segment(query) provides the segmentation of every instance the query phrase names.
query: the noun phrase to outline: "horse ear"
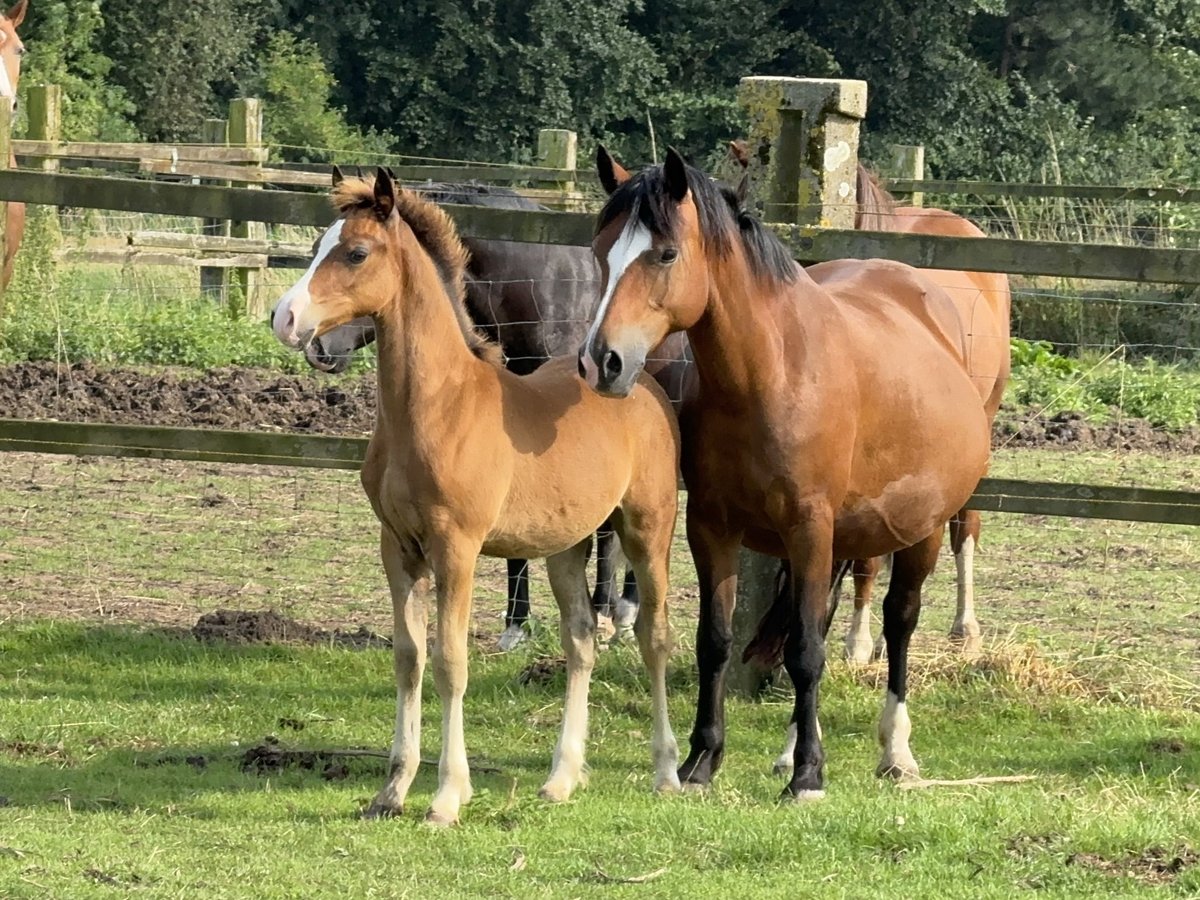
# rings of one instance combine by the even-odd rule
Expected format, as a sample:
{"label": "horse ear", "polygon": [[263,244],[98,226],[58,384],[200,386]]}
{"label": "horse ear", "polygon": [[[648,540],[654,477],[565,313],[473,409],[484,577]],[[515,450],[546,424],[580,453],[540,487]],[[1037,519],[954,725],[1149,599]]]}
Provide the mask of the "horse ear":
{"label": "horse ear", "polygon": [[602,186],[607,194],[611,195],[623,184],[630,179],[631,174],[614,159],[603,145],[598,145],[596,159],[598,175]]}
{"label": "horse ear", "polygon": [[734,161],[743,169],[749,168],[749,149],[746,141],[739,139],[729,141],[729,152]]}
{"label": "horse ear", "polygon": [[664,170],[667,190],[670,197],[677,202],[681,202],[688,193],[688,185],[686,164],[682,157],[674,147],[669,147],[664,165]]}
{"label": "horse ear", "polygon": [[336,187],[343,182],[344,178],[343,172],[341,170],[335,163],[332,168],[332,185]]}
{"label": "horse ear", "polygon": [[735,195],[740,209],[744,207],[749,191],[750,178],[748,174],[743,175],[735,189]]}
{"label": "horse ear", "polygon": [[20,0],[10,8],[6,16],[12,23],[14,28],[18,28],[22,23],[26,15],[28,4],[28,0]]}
{"label": "horse ear", "polygon": [[395,206],[395,185],[386,170],[381,167],[377,169],[374,187],[374,210],[377,217],[382,221],[386,221],[391,215]]}

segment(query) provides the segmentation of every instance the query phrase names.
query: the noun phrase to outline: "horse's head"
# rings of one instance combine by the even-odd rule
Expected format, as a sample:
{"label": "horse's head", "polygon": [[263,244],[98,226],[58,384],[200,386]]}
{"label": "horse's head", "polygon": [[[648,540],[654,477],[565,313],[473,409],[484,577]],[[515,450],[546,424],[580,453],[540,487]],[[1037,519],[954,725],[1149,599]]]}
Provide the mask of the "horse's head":
{"label": "horse's head", "polygon": [[25,17],[29,0],[18,0],[0,20],[0,96],[8,102],[11,109],[15,111],[17,103],[17,87],[20,74],[21,60],[25,52],[25,47],[17,32]]}
{"label": "horse's head", "polygon": [[333,201],[340,215],[317,241],[312,262],[300,280],[282,296],[272,315],[272,326],[278,338],[289,346],[310,351],[314,340],[335,328],[356,318],[375,315],[392,299],[402,274],[397,255],[391,251],[402,222],[396,212],[396,191],[394,183],[386,171],[380,168],[373,183],[360,179],[342,182],[336,173]]}
{"label": "horse's head", "polygon": [[717,235],[702,219],[725,208],[725,201],[707,196],[718,191],[709,178],[688,166],[674,149],[669,150],[664,165],[650,167],[632,177],[601,147],[597,153],[598,175],[610,197],[600,215],[592,248],[601,266],[603,293],[595,318],[580,351],[580,375],[599,393],[617,396],[628,395],[644,365],[647,353],[661,342],[667,334],[689,328],[699,320],[706,308],[709,292],[708,253],[727,251],[726,222]]}

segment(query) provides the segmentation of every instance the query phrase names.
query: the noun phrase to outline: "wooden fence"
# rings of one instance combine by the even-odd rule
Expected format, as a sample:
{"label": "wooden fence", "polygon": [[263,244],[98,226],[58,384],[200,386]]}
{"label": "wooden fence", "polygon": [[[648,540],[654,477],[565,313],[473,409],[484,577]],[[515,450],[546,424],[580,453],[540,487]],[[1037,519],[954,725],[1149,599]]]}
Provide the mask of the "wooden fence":
{"label": "wooden fence", "polygon": [[[886,257],[929,268],[952,268],[1098,278],[1200,284],[1200,251],[874,233],[777,225],[780,235],[803,260]],[[135,427],[0,419],[0,449],[53,453],[113,455],[262,464],[354,468],[362,461],[362,440],[305,435],[228,432],[199,429]],[[0,171],[0,201],[311,226],[327,225],[333,216],[326,198],[318,194],[172,183],[18,170]],[[989,510],[1200,525],[1200,493],[985,479],[972,501],[973,507]],[[500,240],[589,245],[594,223],[587,214],[447,206],[465,236]],[[273,253],[267,241],[255,248],[265,255]]]}

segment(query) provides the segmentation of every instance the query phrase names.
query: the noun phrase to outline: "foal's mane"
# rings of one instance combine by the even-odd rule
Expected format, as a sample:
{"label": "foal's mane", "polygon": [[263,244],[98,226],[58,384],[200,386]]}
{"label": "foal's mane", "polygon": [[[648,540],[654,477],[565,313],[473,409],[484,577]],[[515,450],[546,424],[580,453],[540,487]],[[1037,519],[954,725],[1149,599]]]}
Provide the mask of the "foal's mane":
{"label": "foal's mane", "polygon": [[879,231],[889,231],[897,202],[895,197],[882,186],[878,175],[859,162],[857,169],[856,185],[857,205],[855,220],[855,228],[860,230]]}
{"label": "foal's mane", "polygon": [[[790,283],[796,279],[798,268],[790,252],[764,224],[743,206],[732,188],[716,181],[688,164],[685,169],[689,191],[697,211],[702,240],[719,258],[729,255],[735,237],[740,241],[754,275],[776,282]],[[656,236],[673,237],[677,223],[674,202],[668,193],[664,165],[655,165],[645,169],[626,181],[612,194],[600,213],[596,231],[601,230],[622,214],[634,216]]]}
{"label": "foal's mane", "polygon": [[[498,367],[502,365],[502,352],[500,346],[488,340],[473,324],[465,308],[465,271],[470,257],[450,217],[439,206],[409,190],[399,188],[394,194],[396,214],[409,226],[419,244],[431,258],[467,345],[476,357]],[[358,210],[372,210],[375,205],[375,180],[371,178],[347,178],[334,186],[331,197],[335,209],[341,217]]]}

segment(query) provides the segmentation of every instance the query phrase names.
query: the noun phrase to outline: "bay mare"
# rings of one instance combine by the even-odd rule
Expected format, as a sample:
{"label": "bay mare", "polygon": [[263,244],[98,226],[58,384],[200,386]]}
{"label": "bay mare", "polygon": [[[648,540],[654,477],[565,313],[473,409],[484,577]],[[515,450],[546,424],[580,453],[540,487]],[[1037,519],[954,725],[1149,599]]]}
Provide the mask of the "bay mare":
{"label": "bay mare", "polygon": [[600,217],[593,246],[605,278],[601,303],[580,353],[580,370],[597,393],[622,397],[633,387],[649,350],[670,333],[686,330],[695,360],[696,391],[686,391],[681,416],[688,539],[700,581],[700,619],[697,632],[699,695],[689,754],[680,769],[681,781],[710,784],[725,752],[724,697],[740,546],[788,559],[793,575],[789,596],[772,606],[746,653],[764,665],[780,655],[796,689],[797,738],[786,796],[800,799],[824,794],[823,756],[817,714],[818,687],[824,667],[827,602],[834,562],[893,554],[892,576],[882,609],[889,679],[878,735],[884,751],[877,772],[900,778],[919,774],[909,746],[906,675],[908,645],[919,614],[922,583],[932,570],[947,522],[961,509],[986,470],[990,438],[987,412],[968,372],[969,326],[945,290],[912,267],[881,260],[843,260],[801,269],[778,239],[749,213],[732,210],[726,193],[671,149],[664,162],[632,177],[601,150],[598,156],[599,179],[611,196]]}
{"label": "bay mare", "polygon": [[[473,323],[503,350],[506,368],[518,374],[529,374],[553,356],[575,353],[584,335],[598,295],[599,271],[589,247],[539,244],[464,237],[463,242],[470,254],[466,274],[466,308]],[[617,541],[607,522],[597,536],[597,574],[593,603],[603,623],[611,618],[618,629],[628,628],[636,614],[637,591],[632,569],[626,571],[623,588],[617,589]],[[316,338],[304,352],[310,365],[323,372],[341,372],[349,366],[353,353],[376,340],[372,319],[363,316]],[[412,187],[423,197],[439,204],[460,204],[499,208],[543,210],[542,206],[506,188],[474,184],[430,183]],[[524,641],[530,610],[527,561],[514,558],[508,561],[508,600],[500,648],[507,651]],[[669,338],[652,356],[647,368],[675,403],[679,402],[688,359],[686,339],[682,334]]]}
{"label": "bay mare", "polygon": [[324,233],[308,271],[281,299],[272,317],[278,339],[297,349],[354,318],[371,315],[379,345],[377,421],[362,470],[362,483],[381,525],[381,553],[393,599],[397,711],[389,777],[366,813],[370,816],[399,815],[420,761],[421,683],[426,654],[426,616],[417,582],[433,574],[438,610],[432,658],[434,678],[442,703],[442,749],[437,790],[426,819],[434,824],[453,824],[472,793],[463,730],[468,640],[476,559],[480,555],[533,558],[544,556],[560,614],[561,641],[567,660],[567,688],[562,730],[543,797],[564,801],[583,777],[588,687],[595,654],[595,619],[587,594],[585,567],[591,535],[609,515],[643,592],[635,632],[650,675],[653,727],[651,747],[656,789],[678,788],[676,744],[667,719],[665,678],[671,640],[666,615],[668,562],[676,515],[679,433],[669,402],[653,379],[643,374],[624,400],[600,397],[580,381],[573,357],[555,359],[523,378],[501,367],[498,348],[474,330],[463,303],[466,251],[445,211],[407,190],[398,190],[382,168],[373,180],[348,179],[333,189],[338,218]]}

